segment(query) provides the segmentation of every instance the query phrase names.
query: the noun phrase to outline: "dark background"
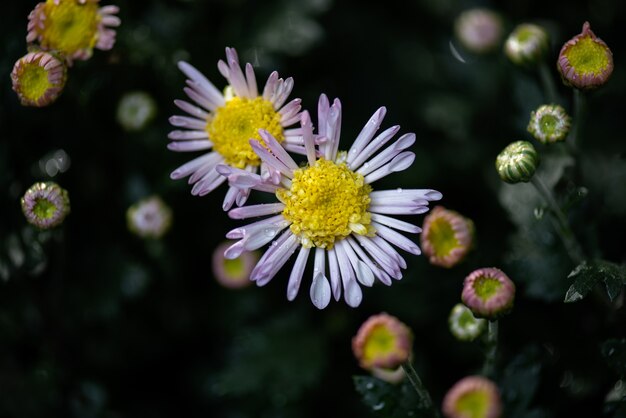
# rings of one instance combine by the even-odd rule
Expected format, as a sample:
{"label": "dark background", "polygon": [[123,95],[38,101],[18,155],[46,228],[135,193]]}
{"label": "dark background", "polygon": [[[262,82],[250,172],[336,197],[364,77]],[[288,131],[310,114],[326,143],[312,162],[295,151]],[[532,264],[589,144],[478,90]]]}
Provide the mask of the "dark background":
{"label": "dark background", "polygon": [[[612,48],[615,60],[614,76],[604,88],[586,95],[586,112],[582,127],[580,159],[571,164],[564,160],[563,148],[536,145],[543,158],[541,175],[552,179],[561,202],[570,205],[569,218],[588,256],[618,263],[626,262],[626,171],[623,102],[626,85],[623,36],[626,23],[626,3],[616,0],[475,2],[471,1],[195,0],[116,0],[122,21],[113,51],[95,51],[93,58],[72,67],[64,94],[51,107],[39,109],[20,107],[8,77],[15,60],[24,55],[27,15],[37,2],[11,0],[0,5],[0,317],[0,417],[294,417],[371,415],[353,388],[351,375],[364,374],[351,354],[350,340],[367,316],[386,310],[408,324],[415,331],[414,362],[437,405],[454,381],[481,370],[481,344],[456,342],[447,330],[447,313],[459,301],[462,279],[475,268],[497,266],[505,270],[519,287],[514,312],[500,322],[499,379],[509,416],[552,417],[618,416],[604,398],[620,377],[601,354],[604,340],[625,337],[623,294],[611,303],[602,291],[572,305],[561,302],[572,280],[566,277],[573,268],[545,216],[532,188],[502,185],[493,167],[496,154],[512,140],[532,140],[525,129],[530,111],[544,102],[537,71],[512,65],[500,51],[480,56],[463,49],[453,35],[454,18],[468,7],[487,6],[502,14],[506,35],[518,22],[542,23],[552,35],[548,64],[553,70],[561,44],[579,32],[584,21]],[[215,66],[227,46],[236,47],[242,61],[254,62],[260,86],[273,69],[296,80],[294,93],[314,115],[320,92],[343,100],[342,142],[346,148],[370,116],[382,104],[389,110],[382,128],[400,123],[402,132],[416,132],[416,161],[410,169],[377,182],[377,188],[435,188],[444,194],[441,204],[474,220],[477,232],[475,249],[465,262],[447,271],[428,264],[426,257],[406,257],[409,265],[401,283],[364,290],[364,302],[355,310],[334,301],[322,312],[311,306],[306,283],[294,303],[286,301],[287,268],[265,288],[224,289],[212,278],[210,259],[213,249],[237,223],[220,212],[225,187],[203,198],[192,197],[185,180],[171,181],[168,174],[193,156],[167,151],[168,116],[179,113],[172,100],[183,97],[184,78],[174,63],[183,58],[201,70],[220,88],[226,84]],[[61,228],[43,234],[25,224],[18,199],[33,182],[51,179],[39,165],[60,148],[72,159],[69,170],[51,178],[69,191],[73,210]],[[156,192],[174,209],[173,229],[160,241],[144,241],[128,232],[124,213],[130,204]],[[146,90],[158,103],[157,119],[142,132],[125,132],[115,119],[117,103],[127,91]],[[561,104],[571,111],[572,91],[561,84],[554,70]],[[451,42],[466,60],[464,64],[451,55]]]}

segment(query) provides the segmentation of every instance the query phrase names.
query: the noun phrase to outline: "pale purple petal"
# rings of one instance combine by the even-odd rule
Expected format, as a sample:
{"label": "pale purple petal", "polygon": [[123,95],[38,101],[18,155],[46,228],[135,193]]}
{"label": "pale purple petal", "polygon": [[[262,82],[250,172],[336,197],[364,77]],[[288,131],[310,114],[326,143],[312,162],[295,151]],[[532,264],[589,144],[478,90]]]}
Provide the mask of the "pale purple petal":
{"label": "pale purple petal", "polygon": [[304,271],[310,250],[310,248],[301,247],[291,272],[288,283],[287,288],[287,298],[290,302],[294,300],[298,293]]}

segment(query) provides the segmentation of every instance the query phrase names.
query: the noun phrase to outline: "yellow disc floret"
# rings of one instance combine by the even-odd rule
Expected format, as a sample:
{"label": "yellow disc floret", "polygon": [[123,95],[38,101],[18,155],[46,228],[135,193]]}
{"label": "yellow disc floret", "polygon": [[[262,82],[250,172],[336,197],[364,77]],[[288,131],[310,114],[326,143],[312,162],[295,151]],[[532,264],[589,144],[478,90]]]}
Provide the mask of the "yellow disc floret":
{"label": "yellow disc floret", "polygon": [[43,29],[41,31],[41,43],[45,48],[56,50],[70,56],[75,53],[82,50],[89,50],[93,48],[97,41],[98,33],[98,28],[101,18],[98,12],[98,5],[94,2],[88,2],[81,4],[76,0],[60,0],[56,5],[54,0],[47,0],[44,9],[45,20]]}
{"label": "yellow disc floret", "polygon": [[269,132],[281,143],[284,139],[283,129],[280,123],[281,116],[274,108],[272,103],[260,97],[252,99],[237,97],[233,97],[215,111],[214,115],[208,122],[206,128],[209,138],[213,145],[214,150],[221,154],[229,165],[242,169],[248,165],[256,166],[260,165],[260,160],[253,150],[249,143],[250,139],[261,140],[257,130],[263,129]]}
{"label": "yellow disc floret", "polygon": [[37,102],[50,89],[58,85],[58,83],[52,83],[49,81],[48,72],[43,66],[40,66],[38,62],[33,62],[29,63],[24,63],[17,73],[17,78],[19,81],[20,89],[19,93],[29,102]]}
{"label": "yellow disc floret", "polygon": [[610,64],[606,46],[597,42],[590,37],[584,37],[567,50],[565,54],[571,66],[575,69],[576,73],[583,75],[588,74],[598,75],[605,71]]}
{"label": "yellow disc floret", "polygon": [[364,235],[371,235],[375,232],[370,219],[370,214],[367,210],[371,200],[369,196],[372,189],[364,180],[363,176],[352,171],[343,163],[337,163],[323,159],[316,161],[315,165],[296,170],[290,190],[280,189],[276,192],[277,198],[286,205],[282,214],[287,220],[293,222],[290,226],[291,231],[300,237],[302,245],[307,248],[316,247],[331,249],[336,240],[340,240],[353,233]]}

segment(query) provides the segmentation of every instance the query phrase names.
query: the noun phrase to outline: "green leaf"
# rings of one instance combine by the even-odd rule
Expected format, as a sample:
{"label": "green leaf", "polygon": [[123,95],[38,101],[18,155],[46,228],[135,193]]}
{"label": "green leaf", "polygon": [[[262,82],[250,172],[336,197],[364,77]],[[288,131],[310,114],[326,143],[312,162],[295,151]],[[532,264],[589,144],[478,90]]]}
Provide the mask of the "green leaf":
{"label": "green leaf", "polygon": [[604,282],[610,300],[613,300],[621,291],[624,284],[626,284],[626,268],[622,266],[603,260],[597,260],[590,262],[584,262],[575,268],[568,276],[568,278],[574,278],[574,282],[567,291],[564,302],[568,303],[582,300],[599,282]]}
{"label": "green leaf", "polygon": [[356,390],[361,396],[364,403],[378,416],[386,418],[401,418],[406,417],[413,418],[428,417],[428,412],[419,409],[421,404],[420,400],[408,381],[405,379],[401,384],[395,385],[370,376],[353,376],[353,380]]}
{"label": "green leaf", "polygon": [[535,416],[539,417],[543,416],[541,411],[530,411],[533,399],[535,396],[539,384],[542,365],[539,348],[535,345],[526,347],[505,367],[500,384],[503,401],[505,402],[506,408],[511,418],[517,418]]}
{"label": "green leaf", "polygon": [[602,354],[609,365],[622,379],[626,377],[626,338],[621,339],[611,339],[604,342],[601,347]]}

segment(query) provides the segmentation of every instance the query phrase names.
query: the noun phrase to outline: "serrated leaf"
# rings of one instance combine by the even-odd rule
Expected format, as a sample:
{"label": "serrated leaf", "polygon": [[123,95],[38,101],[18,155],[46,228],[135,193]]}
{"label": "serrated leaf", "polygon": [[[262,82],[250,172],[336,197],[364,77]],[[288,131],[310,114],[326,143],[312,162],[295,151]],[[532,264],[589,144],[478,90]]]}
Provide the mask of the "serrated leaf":
{"label": "serrated leaf", "polygon": [[419,418],[428,416],[427,412],[420,408],[421,402],[416,393],[407,380],[404,381],[400,384],[395,385],[370,376],[353,376],[353,379],[356,391],[360,394],[363,402],[378,416],[386,418]]}
{"label": "serrated leaf", "polygon": [[611,368],[622,378],[626,378],[626,338],[620,340],[616,339],[611,339],[606,341],[602,344],[601,351],[605,359]]}
{"label": "serrated leaf", "polygon": [[576,267],[568,276],[568,278],[574,278],[574,282],[567,291],[564,302],[568,303],[575,302],[584,298],[596,285],[602,281],[605,283],[608,296],[612,301],[619,293],[623,285],[626,284],[626,269],[622,266],[603,260],[596,260],[591,262],[584,262]]}

